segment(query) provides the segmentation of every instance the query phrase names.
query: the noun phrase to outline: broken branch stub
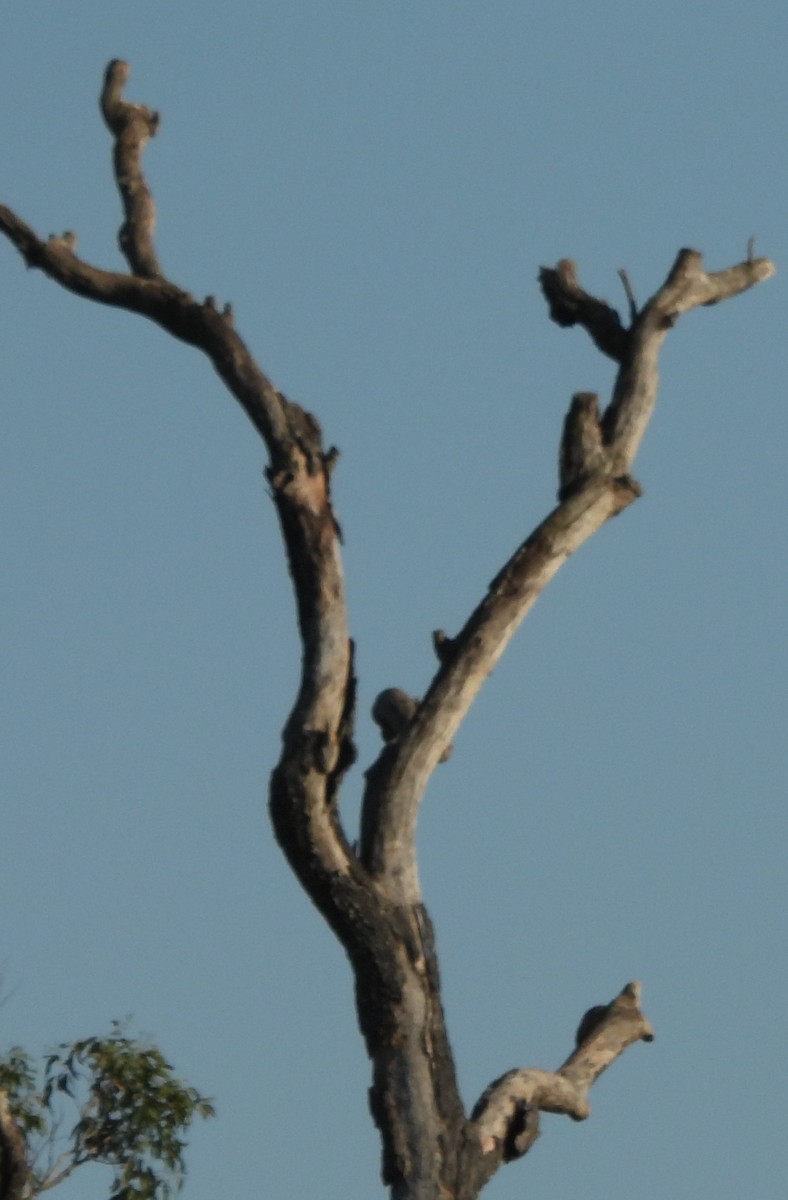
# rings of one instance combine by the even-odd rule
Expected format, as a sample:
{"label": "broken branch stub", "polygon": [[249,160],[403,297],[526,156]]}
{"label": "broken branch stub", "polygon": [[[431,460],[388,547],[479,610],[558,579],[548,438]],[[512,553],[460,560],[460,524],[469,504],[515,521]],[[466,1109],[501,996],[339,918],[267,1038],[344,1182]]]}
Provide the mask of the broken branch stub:
{"label": "broken branch stub", "polygon": [[538,1112],[548,1112],[567,1116],[576,1121],[587,1119],[591,1111],[587,1096],[591,1086],[603,1071],[632,1044],[638,1040],[653,1041],[653,1030],[640,1008],[642,985],[634,981],[627,984],[613,1001],[588,1011],[578,1031],[576,1048],[556,1073],[533,1069],[513,1069],[492,1082],[477,1102],[471,1115],[474,1133],[483,1154],[497,1156],[506,1161],[525,1153],[537,1138],[539,1129]]}
{"label": "broken branch stub", "polygon": [[130,74],[129,63],[116,59],[108,64],[100,100],[101,110],[107,125],[114,137],[114,165],[116,181],[127,217],[119,233],[119,245],[133,273],[142,277],[157,278],[161,273],[153,242],[155,223],[155,205],[142,170],[142,153],[148,140],[156,135],[160,121],[159,114],[143,105],[130,103],[123,99],[122,92]]}

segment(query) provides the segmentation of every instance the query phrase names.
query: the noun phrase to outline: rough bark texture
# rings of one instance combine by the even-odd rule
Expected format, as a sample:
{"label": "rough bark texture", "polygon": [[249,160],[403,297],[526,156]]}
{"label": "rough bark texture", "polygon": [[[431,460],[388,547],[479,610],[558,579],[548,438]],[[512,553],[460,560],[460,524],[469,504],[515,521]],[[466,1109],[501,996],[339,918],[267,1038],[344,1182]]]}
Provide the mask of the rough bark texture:
{"label": "rough bark texture", "polygon": [[[706,273],[699,253],[682,249],[664,284],[638,313],[630,294],[630,326],[626,329],[615,309],[581,289],[573,262],[565,260],[539,274],[552,319],[562,326],[581,325],[619,368],[611,401],[600,415],[597,396],[583,392],[572,398],[560,448],[559,503],[513,553],[456,636],[434,633],[438,671],[421,701],[387,688],[375,705],[385,745],[367,772],[358,854],[342,830],[337,804],[342,777],[356,757],[352,739],[355,692],[352,645],[347,627],[339,533],[331,503],[330,478],[337,451],[324,449],[319,422],[273,387],[235,331],[229,304],[220,312],[211,296],[199,301],[163,276],[153,244],[155,205],[141,169],[142,149],[158,128],[158,114],[122,99],[129,66],[114,59],[105,75],[100,107],[114,139],[114,169],[126,216],[118,239],[131,273],[106,272],[77,258],[74,234],[42,240],[8,208],[0,207],[0,228],[30,265],[78,295],[141,314],[205,353],[266,444],[269,456],[268,476],[293,581],[303,655],[299,694],[284,729],[282,753],[270,782],[270,811],[275,834],[297,877],[346,949],[355,974],[358,1018],[372,1063],[370,1107],[383,1141],[383,1177],[396,1200],[472,1200],[500,1165],[522,1156],[537,1138],[541,1110],[581,1120],[589,1115],[588,1092],[595,1079],[635,1040],[651,1040],[652,1030],[640,1010],[640,987],[634,983],[582,1020],[576,1048],[555,1073],[519,1068],[494,1081],[466,1117],[446,1032],[433,927],[421,897],[415,847],[418,807],[431,772],[449,753],[452,737],[522,619],[566,559],[589,537],[640,495],[631,467],[654,405],[658,383],[657,354],[668,331],[683,312],[737,295],[775,272],[771,261],[751,258],[723,272]],[[5,1200],[15,1200],[13,1133],[0,1110],[0,1159]]]}
{"label": "rough bark texture", "polygon": [[21,1200],[24,1194],[29,1174],[24,1136],[10,1113],[7,1094],[0,1090],[0,1200]]}

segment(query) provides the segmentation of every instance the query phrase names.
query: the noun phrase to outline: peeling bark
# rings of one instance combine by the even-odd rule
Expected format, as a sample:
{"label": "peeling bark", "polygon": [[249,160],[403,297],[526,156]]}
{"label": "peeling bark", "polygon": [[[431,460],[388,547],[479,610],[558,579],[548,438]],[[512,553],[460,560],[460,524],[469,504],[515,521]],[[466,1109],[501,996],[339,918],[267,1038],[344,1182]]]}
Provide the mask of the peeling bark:
{"label": "peeling bark", "polygon": [[[539,280],[553,320],[565,327],[580,325],[619,368],[611,399],[601,416],[595,394],[577,393],[565,421],[559,465],[559,503],[511,555],[456,636],[432,635],[439,668],[420,701],[393,687],[381,693],[374,709],[386,744],[366,773],[360,848],[355,852],[342,827],[338,806],[342,778],[354,760],[355,670],[346,614],[339,528],[331,503],[330,480],[338,452],[325,448],[318,420],[273,387],[234,328],[230,304],[219,311],[212,295],[199,301],[164,276],[154,246],[155,208],[142,168],[142,149],[160,126],[157,112],[122,99],[129,65],[114,59],[107,69],[101,93],[101,110],[113,138],[113,169],[126,216],[118,239],[131,273],[105,271],[78,258],[73,233],[42,240],[10,209],[0,206],[0,228],[26,261],[75,294],[144,316],[204,353],[267,445],[267,476],[277,511],[293,584],[303,655],[299,692],[283,731],[281,755],[270,780],[270,813],[276,837],[300,882],[345,948],[354,970],[359,1023],[372,1063],[371,1110],[383,1142],[383,1177],[396,1200],[473,1200],[498,1167],[524,1155],[538,1136],[540,1112],[556,1112],[582,1121],[590,1112],[586,1094],[598,1076],[633,1042],[653,1037],[640,1008],[640,985],[628,984],[616,999],[584,1018],[576,1047],[557,1072],[517,1068],[493,1082],[466,1118],[446,1029],[433,927],[421,897],[415,843],[418,807],[433,768],[448,756],[454,734],[521,621],[567,558],[607,521],[636,500],[642,490],[629,473],[657,397],[659,348],[682,313],[729,298],[774,274],[772,262],[752,257],[726,271],[707,273],[697,251],[682,250],[663,285],[639,311],[626,280],[631,325],[627,329],[612,306],[582,290],[570,259],[541,270]],[[0,1106],[0,1200],[17,1200],[20,1162],[7,1109]]]}

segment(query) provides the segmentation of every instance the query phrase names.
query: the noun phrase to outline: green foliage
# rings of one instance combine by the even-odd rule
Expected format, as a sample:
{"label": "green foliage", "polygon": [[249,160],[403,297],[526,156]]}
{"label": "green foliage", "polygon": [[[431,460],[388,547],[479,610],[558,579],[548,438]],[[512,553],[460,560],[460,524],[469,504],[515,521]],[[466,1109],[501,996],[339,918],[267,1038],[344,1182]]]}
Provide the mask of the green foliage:
{"label": "green foliage", "polygon": [[[183,1183],[185,1134],[195,1117],[214,1116],[212,1103],[173,1075],[172,1068],[157,1047],[126,1036],[123,1026],[116,1022],[109,1037],[93,1037],[60,1046],[45,1059],[41,1084],[28,1056],[16,1046],[0,1062],[0,1088],[7,1092],[10,1110],[27,1140],[31,1170],[29,1196],[33,1196],[58,1184],[83,1163],[94,1162],[112,1167],[110,1200],[167,1200]],[[56,1154],[60,1128],[67,1110],[76,1110],[77,1121],[66,1138],[67,1149]]]}
{"label": "green foliage", "polygon": [[40,1095],[36,1092],[37,1072],[29,1056],[19,1047],[13,1047],[0,1061],[0,1090],[7,1093],[10,1113],[27,1139],[32,1135],[43,1135],[47,1129],[47,1118],[46,1107]]}

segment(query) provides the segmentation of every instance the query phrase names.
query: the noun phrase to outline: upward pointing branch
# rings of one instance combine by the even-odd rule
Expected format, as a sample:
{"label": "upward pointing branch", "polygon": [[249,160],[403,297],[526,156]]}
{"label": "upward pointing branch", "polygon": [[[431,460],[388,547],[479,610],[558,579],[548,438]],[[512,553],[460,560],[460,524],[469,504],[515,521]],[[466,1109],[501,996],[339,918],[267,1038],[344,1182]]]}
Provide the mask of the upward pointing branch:
{"label": "upward pointing branch", "polygon": [[362,859],[398,904],[414,904],[421,898],[414,841],[418,807],[429,778],[485,680],[529,610],[568,557],[596,531],[640,495],[642,490],[629,473],[655,404],[659,380],[658,355],[666,335],[682,313],[732,297],[773,275],[776,269],[769,259],[750,259],[717,273],[706,273],[700,253],[682,249],[663,284],[626,330],[614,308],[580,288],[574,263],[567,259],[540,271],[540,282],[553,319],[561,326],[582,325],[603,352],[620,364],[610,403],[600,420],[595,395],[583,392],[574,397],[565,425],[562,453],[560,503],[523,542],[490,585],[487,593],[445,652],[446,638],[440,639],[441,665],[406,732],[383,753],[368,775],[363,811]]}
{"label": "upward pointing branch", "polygon": [[114,172],[127,218],[119,233],[119,245],[134,275],[152,278],[160,277],[161,273],[153,242],[155,223],[155,205],[142,170],[142,154],[148,139],[156,135],[159,125],[159,114],[143,105],[123,101],[122,92],[130,74],[129,64],[116,58],[108,64],[100,100],[100,106],[105,122],[114,136]]}

